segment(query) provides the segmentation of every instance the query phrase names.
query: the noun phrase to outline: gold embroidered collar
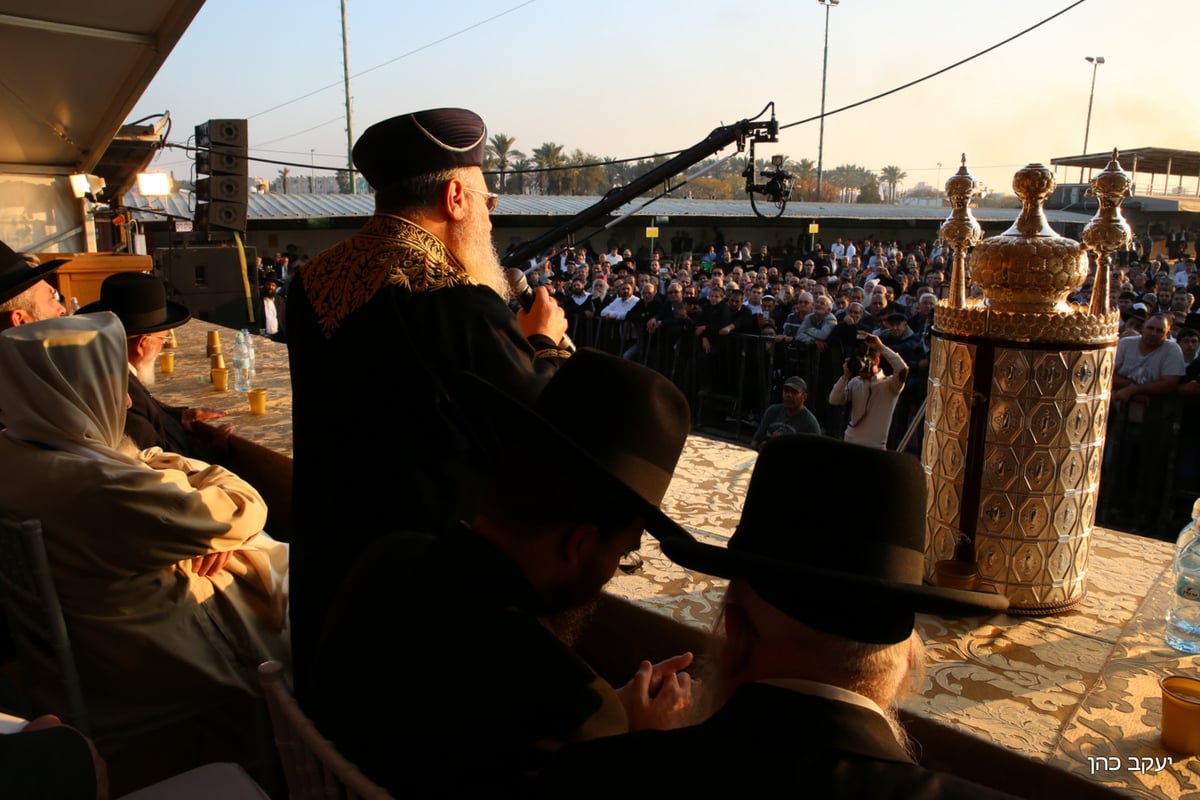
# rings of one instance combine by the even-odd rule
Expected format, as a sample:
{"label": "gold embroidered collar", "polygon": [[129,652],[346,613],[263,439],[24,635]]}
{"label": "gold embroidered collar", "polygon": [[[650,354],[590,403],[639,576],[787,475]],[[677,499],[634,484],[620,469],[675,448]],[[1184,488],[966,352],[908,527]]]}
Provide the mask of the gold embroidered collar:
{"label": "gold embroidered collar", "polygon": [[303,286],[325,336],[329,338],[345,318],[368,302],[387,284],[418,294],[455,286],[476,284],[441,240],[424,228],[402,217],[377,213],[354,236],[319,255],[302,269]]}

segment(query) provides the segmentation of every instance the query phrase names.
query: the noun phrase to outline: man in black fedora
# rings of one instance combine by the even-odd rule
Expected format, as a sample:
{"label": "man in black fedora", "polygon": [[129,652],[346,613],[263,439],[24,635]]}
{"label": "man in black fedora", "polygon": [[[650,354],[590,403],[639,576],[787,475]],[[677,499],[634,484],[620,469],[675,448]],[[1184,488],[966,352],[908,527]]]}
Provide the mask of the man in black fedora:
{"label": "man in black fedora", "polygon": [[[297,697],[304,699],[305,673],[333,593],[362,546],[376,535],[391,530],[427,529],[461,518],[463,452],[439,411],[446,384],[462,370],[477,372],[511,393],[531,397],[569,353],[557,346],[567,329],[564,313],[543,288],[536,288],[530,310],[513,314],[506,302],[510,293],[491,238],[491,215],[500,199],[490,192],[481,169],[488,133],[480,116],[462,108],[438,108],[401,115],[370,125],[353,146],[353,162],[375,191],[375,213],[357,233],[301,266],[287,288],[286,328],[293,395],[295,533],[292,540],[292,617]],[[382,514],[378,502],[385,497],[388,505]]]}
{"label": "man in black fedora", "polygon": [[220,461],[220,454],[233,428],[225,424],[214,433],[194,422],[224,417],[224,412],[208,409],[166,406],[153,397],[147,387],[154,384],[158,357],[168,337],[167,332],[187,322],[191,316],[186,306],[167,300],[165,286],[159,278],[145,272],[120,272],[109,276],[102,282],[99,300],[80,309],[79,313],[111,311],[119,318],[126,331],[129,362],[132,370],[128,385],[131,405],[126,416],[125,432],[139,448],[160,447],[165,451],[210,462]]}
{"label": "man in black fedora", "polygon": [[[986,613],[1007,608],[1007,599],[997,594],[923,586],[925,490],[923,470],[913,458],[814,435],[776,438],[763,447],[752,476],[739,524],[726,549],[678,537],[663,537],[663,551],[674,561],[697,571],[731,578],[719,622],[724,638],[702,675],[706,699],[718,710],[699,725],[665,732],[634,733],[564,749],[549,765],[541,788],[545,796],[600,797],[612,792],[602,777],[619,764],[623,797],[659,797],[664,786],[683,796],[735,787],[739,797],[902,798],[992,798],[1008,796],[916,765],[895,714],[896,702],[924,654],[915,630],[915,611],[949,615]],[[846,512],[843,504],[832,502],[814,505],[804,531],[790,530],[780,497],[793,490],[797,464],[819,464],[831,474],[853,474],[857,483],[870,487],[873,502],[888,510],[888,518]]]}
{"label": "man in black fedora", "polygon": [[47,282],[46,278],[68,261],[64,259],[56,259],[41,264],[34,257],[13,251],[7,244],[0,242],[0,330],[27,323],[66,315],[66,310],[56,289]]}
{"label": "man in black fedora", "polygon": [[[666,377],[618,357],[584,348],[554,375],[531,409],[487,381],[467,377],[456,402],[477,451],[485,486],[469,521],[439,535],[396,534],[374,540],[344,583],[325,629],[305,706],[321,731],[369,777],[398,797],[507,797],[516,795],[549,754],[566,743],[638,729],[674,725],[690,701],[689,653],[653,665],[644,661],[630,684],[615,691],[569,648],[568,642],[625,553],[638,549],[644,529],[656,536],[683,535],[659,508],[687,437],[690,417],[685,398]],[[637,406],[638,415],[613,415],[611,409]],[[379,679],[363,679],[367,666]],[[529,491],[535,481],[546,490]]]}

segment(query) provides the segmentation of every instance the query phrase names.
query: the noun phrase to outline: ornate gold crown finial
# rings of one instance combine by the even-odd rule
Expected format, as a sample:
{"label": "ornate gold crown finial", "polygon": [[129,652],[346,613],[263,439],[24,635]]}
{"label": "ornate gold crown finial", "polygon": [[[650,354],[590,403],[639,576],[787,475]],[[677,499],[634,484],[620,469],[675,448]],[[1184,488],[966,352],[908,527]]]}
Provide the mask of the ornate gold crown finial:
{"label": "ornate gold crown finial", "polygon": [[1013,180],[1014,191],[1022,201],[1023,207],[1014,225],[1001,235],[987,238],[977,245],[972,257],[973,279],[982,287],[986,305],[995,311],[1030,312],[1071,312],[1072,308],[1066,301],[1070,292],[1082,284],[1087,274],[1087,259],[1084,246],[1074,240],[1060,236],[1050,227],[1042,207],[1057,185],[1052,170],[1041,164],[1029,164],[1016,173]]}
{"label": "ornate gold crown finial", "polygon": [[963,152],[959,170],[946,181],[945,189],[952,206],[952,212],[939,229],[940,238],[952,247],[953,254],[950,289],[950,303],[953,308],[963,308],[966,304],[966,252],[982,239],[982,228],[970,211],[971,200],[979,194],[980,184],[966,167],[966,156]]}
{"label": "ornate gold crown finial", "polygon": [[1086,247],[1097,254],[1096,276],[1093,282],[1090,310],[1094,315],[1110,310],[1111,266],[1113,252],[1127,247],[1132,236],[1131,228],[1121,213],[1120,206],[1123,199],[1131,194],[1132,179],[1122,168],[1118,160],[1118,150],[1114,147],[1112,158],[1104,170],[1091,179],[1085,196],[1097,198],[1099,207],[1096,214],[1085,227],[1081,237]]}

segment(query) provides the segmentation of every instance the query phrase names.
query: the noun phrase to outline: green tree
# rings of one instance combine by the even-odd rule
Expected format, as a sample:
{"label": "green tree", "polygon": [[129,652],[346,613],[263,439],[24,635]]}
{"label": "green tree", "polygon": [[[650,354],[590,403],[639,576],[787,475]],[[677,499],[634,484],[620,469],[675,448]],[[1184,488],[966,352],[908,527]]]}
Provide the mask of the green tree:
{"label": "green tree", "polygon": [[552,142],[546,142],[532,150],[532,160],[541,171],[538,180],[539,189],[542,194],[561,194],[562,174],[557,168],[565,166],[566,160],[563,154],[563,146]]}
{"label": "green tree", "polygon": [[596,155],[582,151],[577,148],[571,154],[568,159],[569,164],[578,166],[579,169],[569,172],[568,176],[571,180],[571,184],[568,190],[571,194],[580,195],[603,195],[610,186],[606,183],[606,170],[602,163],[602,159]]}
{"label": "green tree", "polygon": [[862,204],[878,204],[882,202],[879,189],[879,183],[872,174],[860,187],[858,196],[856,202]]}
{"label": "green tree", "polygon": [[887,201],[892,204],[896,203],[897,198],[896,193],[898,184],[900,184],[907,175],[900,167],[893,165],[889,165],[882,168],[879,175],[880,179],[888,188],[888,196]]}
{"label": "green tree", "polygon": [[506,177],[510,164],[510,158],[513,153],[514,137],[510,137],[503,133],[496,133],[490,138],[485,150],[485,169],[498,171],[498,179],[497,184],[499,193],[505,192],[506,182]]}
{"label": "green tree", "polygon": [[511,161],[512,175],[510,178],[510,184],[516,182],[516,194],[526,194],[525,184],[528,171],[534,167],[534,163],[523,152],[514,150],[510,152],[509,156]]}
{"label": "green tree", "polygon": [[816,179],[815,164],[811,159],[801,159],[789,165],[789,169],[795,177],[793,193],[793,198],[806,200],[811,199],[815,194]]}

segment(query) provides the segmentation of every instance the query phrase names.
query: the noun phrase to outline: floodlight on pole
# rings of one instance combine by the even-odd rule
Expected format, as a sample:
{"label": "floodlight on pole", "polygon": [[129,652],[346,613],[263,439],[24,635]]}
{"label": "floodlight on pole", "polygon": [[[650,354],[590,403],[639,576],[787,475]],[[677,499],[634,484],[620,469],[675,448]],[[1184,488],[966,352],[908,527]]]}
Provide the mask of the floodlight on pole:
{"label": "floodlight on pole", "polygon": [[820,112],[818,158],[816,188],[816,200],[820,202],[821,196],[823,173],[823,146],[826,91],[826,81],[828,57],[829,9],[840,4],[840,0],[818,0],[819,3],[825,7],[825,25],[821,101]]}
{"label": "floodlight on pole", "polygon": [[[1083,146],[1083,155],[1086,156],[1087,152],[1090,129],[1090,121],[1092,112],[1096,74],[1098,66],[1105,63],[1105,58],[1101,56],[1097,57],[1088,56],[1084,59],[1093,65],[1093,72],[1090,90],[1084,141]],[[1081,164],[1079,182],[1083,184],[1084,176],[1084,166]]]}

